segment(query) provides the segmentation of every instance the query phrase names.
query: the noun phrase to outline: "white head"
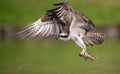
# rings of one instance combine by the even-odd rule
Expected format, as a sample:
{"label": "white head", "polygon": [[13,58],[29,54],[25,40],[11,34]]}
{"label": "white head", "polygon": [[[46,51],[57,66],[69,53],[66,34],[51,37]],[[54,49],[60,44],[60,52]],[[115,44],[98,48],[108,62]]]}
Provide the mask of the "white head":
{"label": "white head", "polygon": [[64,41],[68,40],[68,36],[70,36],[66,33],[60,33],[57,38],[61,40],[65,40]]}
{"label": "white head", "polygon": [[60,33],[59,36],[64,36],[62,37],[67,36],[69,35],[66,33]]}

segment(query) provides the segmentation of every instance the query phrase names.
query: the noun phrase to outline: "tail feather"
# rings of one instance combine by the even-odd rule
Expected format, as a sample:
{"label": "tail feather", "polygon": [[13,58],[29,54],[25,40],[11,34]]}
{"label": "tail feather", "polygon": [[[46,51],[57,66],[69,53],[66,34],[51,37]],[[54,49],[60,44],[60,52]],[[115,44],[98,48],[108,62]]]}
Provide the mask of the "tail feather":
{"label": "tail feather", "polygon": [[88,33],[87,35],[83,37],[83,41],[84,41],[86,45],[90,46],[99,45],[97,44],[102,44],[104,42],[105,36],[103,33]]}

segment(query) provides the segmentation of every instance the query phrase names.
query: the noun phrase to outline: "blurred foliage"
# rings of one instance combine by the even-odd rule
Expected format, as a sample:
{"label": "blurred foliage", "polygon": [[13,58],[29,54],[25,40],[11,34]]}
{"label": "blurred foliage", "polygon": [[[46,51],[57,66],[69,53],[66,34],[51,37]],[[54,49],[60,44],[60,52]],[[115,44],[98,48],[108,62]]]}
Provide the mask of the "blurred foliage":
{"label": "blurred foliage", "polygon": [[[21,25],[25,25],[26,24],[31,23],[38,19],[44,15],[46,10],[51,9],[56,7],[52,6],[53,3],[63,2],[64,0],[35,0],[0,0],[0,25],[4,25],[4,23],[9,23],[17,26]],[[119,19],[120,21],[120,0],[65,0],[66,1],[75,9],[83,13],[87,16],[97,25],[101,25],[108,24],[108,25],[113,24],[118,24],[120,23]]]}
{"label": "blurred foliage", "polygon": [[[95,57],[96,61],[94,62],[93,62],[89,60],[85,60],[82,58],[78,56],[78,55],[81,50],[76,44],[71,41],[66,42],[54,40],[42,40],[38,41],[0,41],[0,45],[4,46],[2,47],[0,47],[0,74],[120,74],[120,58],[119,60],[120,53],[119,55],[120,49],[119,51],[120,46],[119,45],[120,43],[115,41],[106,41],[103,45],[92,47],[88,47],[87,50],[91,55]],[[111,44],[112,42],[112,46]]]}

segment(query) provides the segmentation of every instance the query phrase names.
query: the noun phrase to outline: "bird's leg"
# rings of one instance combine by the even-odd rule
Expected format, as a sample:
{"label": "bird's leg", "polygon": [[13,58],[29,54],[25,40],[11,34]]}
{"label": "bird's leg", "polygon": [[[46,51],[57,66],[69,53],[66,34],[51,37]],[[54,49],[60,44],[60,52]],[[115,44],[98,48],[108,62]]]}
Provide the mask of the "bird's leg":
{"label": "bird's leg", "polygon": [[82,39],[82,37],[80,37],[76,36],[74,39],[74,40],[78,46],[79,46],[83,49],[79,54],[79,56],[81,56],[85,58],[86,59],[92,59],[90,60],[94,61],[94,58],[86,52],[86,48],[85,44]]}
{"label": "bird's leg", "polygon": [[93,61],[94,61],[94,58],[86,52],[86,49],[83,49],[79,54],[79,56],[81,56],[85,58],[85,59],[89,59]]}

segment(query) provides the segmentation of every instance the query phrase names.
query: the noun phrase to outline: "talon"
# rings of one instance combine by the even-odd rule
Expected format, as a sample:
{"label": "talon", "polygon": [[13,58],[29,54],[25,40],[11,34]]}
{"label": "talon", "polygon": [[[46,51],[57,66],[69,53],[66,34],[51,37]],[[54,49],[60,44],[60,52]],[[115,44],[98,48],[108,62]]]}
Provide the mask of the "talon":
{"label": "talon", "polygon": [[84,58],[86,60],[87,59],[91,59],[89,60],[95,61],[93,57],[86,52],[81,52],[79,55],[79,56]]}

